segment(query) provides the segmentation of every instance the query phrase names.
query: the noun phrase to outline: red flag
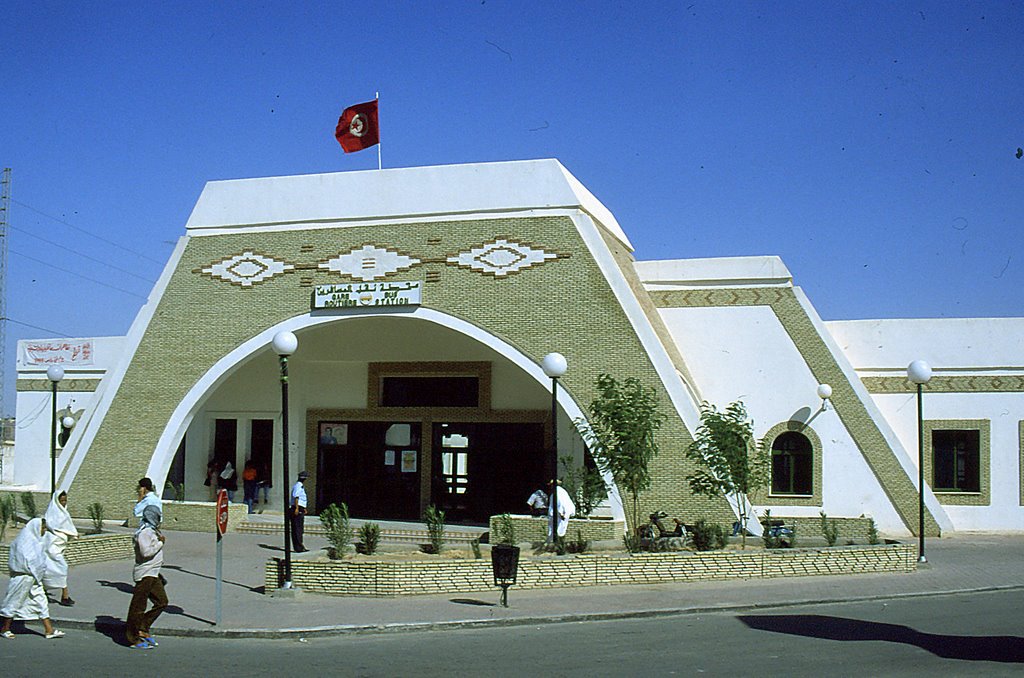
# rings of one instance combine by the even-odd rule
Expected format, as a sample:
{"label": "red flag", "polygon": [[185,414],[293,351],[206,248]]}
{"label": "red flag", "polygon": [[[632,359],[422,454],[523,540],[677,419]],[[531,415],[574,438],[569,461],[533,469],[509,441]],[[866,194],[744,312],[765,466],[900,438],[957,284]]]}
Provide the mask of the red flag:
{"label": "red flag", "polygon": [[378,111],[378,103],[376,99],[372,101],[358,104],[346,108],[339,119],[336,129],[336,138],[346,153],[362,150],[373,146],[379,143]]}

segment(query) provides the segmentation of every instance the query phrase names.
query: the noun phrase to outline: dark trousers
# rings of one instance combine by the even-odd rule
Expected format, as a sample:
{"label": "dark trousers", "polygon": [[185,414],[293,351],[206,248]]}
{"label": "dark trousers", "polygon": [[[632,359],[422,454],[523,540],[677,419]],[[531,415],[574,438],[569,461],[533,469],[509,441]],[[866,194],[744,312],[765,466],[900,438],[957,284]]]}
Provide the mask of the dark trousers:
{"label": "dark trousers", "polygon": [[[133,645],[140,641],[141,634],[149,634],[151,626],[168,605],[168,600],[162,581],[157,577],[144,577],[141,581],[136,583],[128,612],[126,636],[129,644]],[[153,607],[147,613],[146,608],[149,601],[153,602]]]}
{"label": "dark trousers", "polygon": [[291,519],[292,546],[295,551],[301,551],[305,550],[303,543],[304,523],[305,509],[300,507],[297,511],[292,514]]}

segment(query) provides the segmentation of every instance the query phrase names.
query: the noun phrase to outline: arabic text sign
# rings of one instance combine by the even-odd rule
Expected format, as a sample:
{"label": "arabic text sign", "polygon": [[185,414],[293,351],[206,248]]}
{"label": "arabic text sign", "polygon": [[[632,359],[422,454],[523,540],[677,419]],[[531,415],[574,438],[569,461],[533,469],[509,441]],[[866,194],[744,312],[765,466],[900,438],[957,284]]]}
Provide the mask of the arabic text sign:
{"label": "arabic text sign", "polygon": [[92,340],[75,340],[69,341],[51,340],[49,341],[29,341],[24,344],[24,363],[30,365],[93,365],[94,344]]}
{"label": "arabic text sign", "polygon": [[421,304],[421,282],[377,282],[323,285],[316,286],[313,297],[313,309],[321,309],[417,305]]}

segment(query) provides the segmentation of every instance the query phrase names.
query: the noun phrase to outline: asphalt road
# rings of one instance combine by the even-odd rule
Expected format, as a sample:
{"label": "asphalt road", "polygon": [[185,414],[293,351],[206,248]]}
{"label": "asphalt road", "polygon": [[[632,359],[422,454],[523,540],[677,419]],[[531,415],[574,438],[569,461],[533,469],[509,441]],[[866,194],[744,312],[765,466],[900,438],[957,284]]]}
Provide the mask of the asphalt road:
{"label": "asphalt road", "polygon": [[163,637],[159,648],[146,651],[132,650],[100,632],[71,630],[64,639],[48,641],[33,633],[40,625],[31,623],[15,640],[0,640],[0,673],[4,676],[72,675],[77,676],[206,676],[210,675],[297,676],[349,675],[354,676],[650,676],[673,675],[770,676],[978,676],[1024,675],[1024,589],[998,592],[891,599],[887,601],[778,608],[747,613],[694,614],[660,618],[283,640]]}

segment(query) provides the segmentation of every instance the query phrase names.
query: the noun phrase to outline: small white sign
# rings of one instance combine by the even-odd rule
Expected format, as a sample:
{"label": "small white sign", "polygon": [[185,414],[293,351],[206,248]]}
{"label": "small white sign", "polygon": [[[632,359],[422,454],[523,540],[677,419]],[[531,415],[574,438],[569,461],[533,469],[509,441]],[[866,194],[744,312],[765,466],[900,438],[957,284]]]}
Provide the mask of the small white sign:
{"label": "small white sign", "polygon": [[313,310],[322,309],[393,306],[420,305],[422,289],[420,281],[408,282],[378,282],[320,285],[315,286],[313,298]]}
{"label": "small white sign", "polygon": [[45,340],[43,341],[28,341],[24,343],[24,363],[28,365],[93,365],[94,344],[92,340]]}

